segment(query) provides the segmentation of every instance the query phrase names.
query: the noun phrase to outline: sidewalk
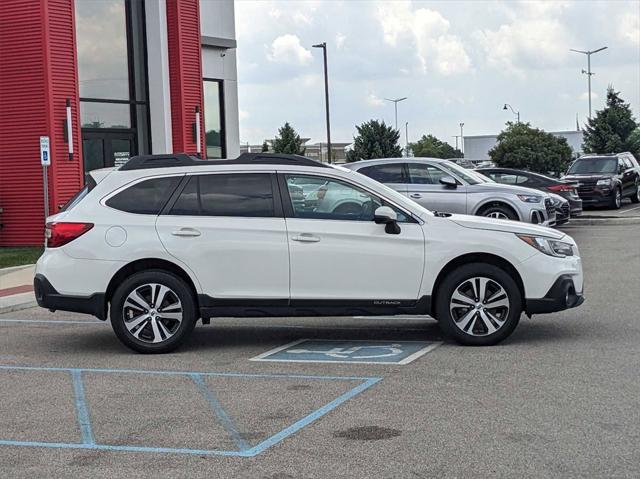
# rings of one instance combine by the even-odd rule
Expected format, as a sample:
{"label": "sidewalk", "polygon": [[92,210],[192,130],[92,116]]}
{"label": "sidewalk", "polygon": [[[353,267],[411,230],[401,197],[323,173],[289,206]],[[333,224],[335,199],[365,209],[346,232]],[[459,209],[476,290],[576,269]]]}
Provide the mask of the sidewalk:
{"label": "sidewalk", "polygon": [[0,269],[0,314],[15,311],[32,307],[37,305],[33,291],[33,278],[35,265],[25,265],[16,267]]}

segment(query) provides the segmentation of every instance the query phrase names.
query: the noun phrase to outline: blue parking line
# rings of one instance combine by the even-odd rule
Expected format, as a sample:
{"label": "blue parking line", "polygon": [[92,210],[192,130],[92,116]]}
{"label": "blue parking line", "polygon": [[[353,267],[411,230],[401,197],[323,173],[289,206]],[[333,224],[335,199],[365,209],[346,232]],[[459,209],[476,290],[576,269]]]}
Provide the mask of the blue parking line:
{"label": "blue parking line", "polygon": [[77,417],[81,432],[82,444],[91,445],[95,444],[95,440],[93,435],[91,423],[86,400],[84,390],[84,386],[82,381],[81,370],[75,368],[71,373],[73,384]]}
{"label": "blue parking line", "polygon": [[[252,457],[257,455],[294,434],[350,399],[379,382],[383,378],[373,377],[323,376],[287,374],[254,374],[232,373],[163,371],[75,368],[19,366],[0,365],[0,370],[16,370],[66,372],[71,373],[73,384],[77,417],[81,432],[82,443],[60,443],[37,441],[0,440],[0,446],[35,447],[77,450],[96,450],[130,452],[157,453],[236,457]],[[107,373],[152,374],[175,376],[190,376],[240,449],[235,451],[181,448],[99,444],[95,443],[82,377],[82,372]],[[226,413],[211,390],[207,386],[203,377],[226,377],[253,378],[364,381],[324,406],[314,411],[298,421],[252,447],[240,435],[231,419]]]}
{"label": "blue parking line", "polygon": [[222,423],[224,427],[233,439],[237,446],[242,452],[250,448],[249,444],[248,444],[237,430],[234,424],[224,410],[219,402],[205,382],[200,374],[191,374],[190,376],[215,413],[218,418]]}
{"label": "blue parking line", "polygon": [[115,369],[87,368],[71,368],[49,367],[0,365],[0,369],[17,370],[51,371],[60,372],[69,372],[75,369],[83,372],[102,373],[146,374],[151,375],[184,375],[199,374],[203,376],[237,377],[258,378],[283,378],[298,379],[321,380],[359,380],[364,381],[372,378],[371,377],[351,376],[322,376],[291,374],[265,374],[243,373],[215,372],[179,371],[151,370]]}
{"label": "blue parking line", "polygon": [[254,456],[259,454],[265,450],[297,432],[319,418],[325,415],[346,401],[352,398],[379,382],[383,378],[371,378],[343,394],[326,405],[303,418],[295,423],[263,441],[246,452]]}

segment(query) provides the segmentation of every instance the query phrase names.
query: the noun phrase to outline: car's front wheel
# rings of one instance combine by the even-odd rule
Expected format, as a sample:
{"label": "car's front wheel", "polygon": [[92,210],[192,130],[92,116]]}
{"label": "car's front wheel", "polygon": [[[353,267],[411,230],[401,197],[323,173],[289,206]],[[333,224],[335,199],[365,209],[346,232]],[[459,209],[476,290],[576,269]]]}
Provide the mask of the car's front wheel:
{"label": "car's front wheel", "polygon": [[636,179],[635,186],[635,192],[631,197],[631,201],[634,203],[640,203],[640,179]]}
{"label": "car's front wheel", "polygon": [[522,310],[522,296],[516,282],[510,274],[495,265],[481,263],[472,263],[457,268],[444,279],[437,293],[435,313],[443,333],[462,344],[482,346],[497,344],[511,334],[518,324]]}
{"label": "car's front wheel", "polygon": [[612,194],[610,202],[610,208],[613,209],[620,209],[622,205],[622,191],[620,187],[616,187]]}
{"label": "car's front wheel", "polygon": [[110,315],[112,327],[118,338],[129,348],[142,353],[165,353],[174,350],[193,330],[196,320],[196,304],[192,291],[184,280],[166,271],[154,270],[134,274],[122,283],[116,290],[112,298]]}

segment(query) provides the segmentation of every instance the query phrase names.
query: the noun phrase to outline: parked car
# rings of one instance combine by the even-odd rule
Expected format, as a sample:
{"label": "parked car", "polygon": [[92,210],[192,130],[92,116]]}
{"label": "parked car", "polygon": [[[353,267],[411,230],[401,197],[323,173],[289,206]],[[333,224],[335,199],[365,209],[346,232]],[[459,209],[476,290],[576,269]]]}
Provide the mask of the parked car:
{"label": "parked car", "polygon": [[[245,154],[234,160],[205,161],[185,155],[137,156],[118,169],[91,171],[87,184],[63,211],[46,219],[46,249],[36,265],[34,286],[37,303],[46,309],[90,313],[103,320],[109,315],[115,334],[127,346],[144,354],[173,351],[192,332],[199,317],[207,325],[211,318],[234,316],[337,316],[395,314],[432,315],[446,334],[464,345],[493,345],[512,334],[522,313],[541,314],[576,307],[583,302],[583,271],[575,240],[559,231],[536,225],[462,215],[436,214],[366,176],[294,155]],[[343,197],[361,199],[359,210],[344,211],[320,206],[332,188]],[[319,203],[312,207],[299,200],[316,194]],[[317,195],[323,185],[327,187],[326,196]]]}
{"label": "parked car", "polygon": [[563,179],[577,182],[578,193],[585,206],[606,206],[613,209],[620,209],[623,199],[629,197],[634,204],[640,202],[640,166],[635,158],[630,152],[614,154],[595,154],[582,156],[572,163]]}
{"label": "parked car", "polygon": [[557,179],[549,176],[527,171],[507,168],[501,168],[493,167],[491,168],[479,168],[474,170],[484,175],[499,183],[526,187],[560,195],[569,201],[571,217],[581,216],[583,209],[582,201],[578,195],[576,184],[570,182]]}
{"label": "parked car", "polygon": [[571,216],[570,211],[570,204],[568,200],[557,194],[553,193],[549,193],[556,211],[556,226],[558,226],[567,223],[570,219]]}
{"label": "parked car", "polygon": [[491,217],[499,219],[507,219],[551,226],[555,224],[555,209],[549,194],[523,187],[495,183],[448,160],[429,158],[398,158],[361,161],[342,165],[387,185],[426,208],[435,211]]}

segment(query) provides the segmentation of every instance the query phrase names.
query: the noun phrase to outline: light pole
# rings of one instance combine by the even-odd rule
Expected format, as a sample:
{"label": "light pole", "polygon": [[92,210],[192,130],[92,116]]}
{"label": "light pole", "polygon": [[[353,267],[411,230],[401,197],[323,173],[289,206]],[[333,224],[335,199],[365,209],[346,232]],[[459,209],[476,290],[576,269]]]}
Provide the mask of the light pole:
{"label": "light pole", "polygon": [[593,51],[584,51],[572,49],[570,51],[579,53],[587,55],[587,61],[588,67],[586,71],[582,68],[582,74],[586,74],[588,77],[588,88],[589,110],[589,117],[590,119],[592,114],[591,89],[591,76],[595,74],[591,71],[591,67],[590,58],[592,54],[602,51],[609,47],[605,46]]}
{"label": "light pole", "polygon": [[409,97],[404,97],[396,99],[391,99],[385,98],[386,101],[389,101],[394,103],[395,113],[395,127],[396,131],[398,129],[397,122],[397,104],[402,101],[407,99]]}
{"label": "light pole", "polygon": [[406,156],[409,157],[408,137],[408,120],[405,124],[405,148]]}
{"label": "light pole", "polygon": [[517,123],[520,123],[520,113],[519,111],[515,111],[513,107],[509,104],[504,104],[503,110],[511,109],[509,110],[511,110],[513,114],[517,116]]}
{"label": "light pole", "polygon": [[459,145],[458,140],[460,137],[460,135],[453,135],[453,136],[455,139],[455,147],[457,151],[459,149]]}
{"label": "light pole", "polygon": [[461,151],[464,158],[464,136],[463,131],[464,123],[462,122],[459,124],[460,128],[460,135],[461,147]]}
{"label": "light pole", "polygon": [[327,144],[328,154],[328,163],[332,163],[330,128],[329,98],[328,79],[327,54],[326,42],[323,42],[319,44],[312,45],[313,48],[322,48],[323,52],[324,70],[325,94],[326,116]]}

